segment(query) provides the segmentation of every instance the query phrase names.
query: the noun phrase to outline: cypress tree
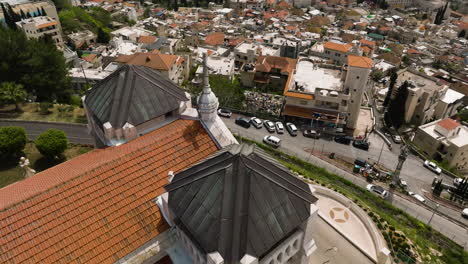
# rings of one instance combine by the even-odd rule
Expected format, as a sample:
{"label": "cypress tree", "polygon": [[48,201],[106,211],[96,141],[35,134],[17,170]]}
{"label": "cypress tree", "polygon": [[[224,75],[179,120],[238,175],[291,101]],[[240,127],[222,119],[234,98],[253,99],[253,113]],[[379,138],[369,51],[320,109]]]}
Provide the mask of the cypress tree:
{"label": "cypress tree", "polygon": [[409,83],[406,80],[398,89],[396,96],[391,100],[388,111],[386,112],[385,117],[387,124],[391,125],[398,130],[405,122],[405,107],[408,94]]}
{"label": "cypress tree", "polygon": [[43,16],[47,16],[47,14],[43,7],[41,7],[41,12]]}
{"label": "cypress tree", "polygon": [[39,8],[38,6],[37,10],[36,14],[38,14],[35,16],[43,16],[43,15],[40,9]]}
{"label": "cypress tree", "polygon": [[[22,21],[21,20],[21,16],[15,12],[14,12],[12,8],[8,3],[8,11],[10,16],[14,22]],[[15,26],[16,28],[16,23]]]}
{"label": "cypress tree", "polygon": [[23,20],[24,18],[25,20],[26,16],[23,10],[21,8],[20,10],[20,15]]}
{"label": "cypress tree", "polygon": [[5,3],[0,3],[1,5],[2,11],[4,15],[4,19],[7,26],[8,27],[12,29],[16,29],[16,25],[13,18],[11,16],[10,11],[9,13],[8,8]]}
{"label": "cypress tree", "polygon": [[390,75],[390,79],[389,88],[384,101],[383,104],[384,107],[388,106],[389,103],[391,98],[391,95],[393,91],[394,86],[398,77],[397,73],[397,69],[396,68],[392,68]]}

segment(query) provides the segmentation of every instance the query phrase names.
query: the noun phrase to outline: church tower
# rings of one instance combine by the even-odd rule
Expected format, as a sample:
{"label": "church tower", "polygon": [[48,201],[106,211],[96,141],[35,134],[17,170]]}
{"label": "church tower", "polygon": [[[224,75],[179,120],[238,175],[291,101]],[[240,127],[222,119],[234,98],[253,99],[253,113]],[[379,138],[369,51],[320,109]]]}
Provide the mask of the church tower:
{"label": "church tower", "polygon": [[198,109],[200,116],[201,120],[208,122],[209,121],[214,121],[217,117],[217,111],[219,104],[218,99],[212,91],[209,83],[209,79],[207,61],[207,57],[206,52],[203,56],[203,90],[198,99]]}

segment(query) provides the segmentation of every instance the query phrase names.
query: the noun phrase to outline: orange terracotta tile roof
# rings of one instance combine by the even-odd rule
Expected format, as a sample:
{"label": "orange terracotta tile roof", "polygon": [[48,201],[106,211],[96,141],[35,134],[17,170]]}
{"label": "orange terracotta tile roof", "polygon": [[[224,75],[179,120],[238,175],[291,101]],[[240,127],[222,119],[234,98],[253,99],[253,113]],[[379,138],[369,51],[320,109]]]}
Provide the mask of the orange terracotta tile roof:
{"label": "orange terracotta tile roof", "polygon": [[370,58],[362,56],[348,55],[348,65],[352,67],[367,68],[371,69],[373,65],[373,61]]}
{"label": "orange terracotta tile roof", "polygon": [[255,67],[257,71],[264,72],[269,72],[273,69],[278,69],[282,72],[287,72],[291,75],[296,66],[297,60],[295,59],[288,58],[284,57],[272,56],[259,56],[258,55],[257,60]]}
{"label": "orange terracotta tile roof", "polygon": [[407,53],[410,54],[420,54],[422,53],[417,50],[412,48],[411,48],[409,49],[408,49]]}
{"label": "orange terracotta tile roof", "polygon": [[215,32],[206,36],[205,40],[205,44],[213,46],[222,45],[224,44],[224,40],[225,36],[223,32]]}
{"label": "orange terracotta tile roof", "polygon": [[90,54],[83,54],[81,58],[89,62],[92,62],[97,56],[97,55],[93,53],[88,53]]}
{"label": "orange terracotta tile roof", "polygon": [[450,118],[446,118],[438,122],[437,124],[442,127],[449,131],[450,131],[460,126],[460,123]]}
{"label": "orange terracotta tile roof", "polygon": [[324,44],[324,48],[327,49],[338,51],[344,53],[348,52],[352,47],[352,45],[348,44],[342,44],[331,42],[327,42]]}
{"label": "orange terracotta tile roof", "polygon": [[179,56],[175,55],[158,53],[160,52],[158,51],[152,53],[137,53],[129,55],[123,55],[118,57],[115,61],[117,62],[135,65],[144,66],[158,70],[167,71],[176,63]]}
{"label": "orange terracotta tile roof", "polygon": [[363,45],[370,46],[368,47],[375,48],[376,44],[374,41],[367,40],[365,39],[361,39],[360,42]]}
{"label": "orange terracotta tile roof", "polygon": [[230,39],[228,45],[231,46],[236,46],[245,41],[246,39],[242,37],[238,38],[232,39]]}
{"label": "orange terracotta tile roof", "polygon": [[366,46],[362,46],[361,49],[365,54],[370,54],[371,50],[370,48]]}
{"label": "orange terracotta tile roof", "polygon": [[218,149],[199,121],[193,120],[177,120],[163,127],[120,146],[92,151],[39,173],[27,179],[0,189],[0,263],[114,263],[169,228],[153,199],[166,191],[162,188],[168,183],[167,176],[169,171],[178,172],[207,157]]}
{"label": "orange terracotta tile roof", "polygon": [[156,36],[140,36],[138,39],[138,43],[151,44],[155,42],[156,42],[157,39]]}

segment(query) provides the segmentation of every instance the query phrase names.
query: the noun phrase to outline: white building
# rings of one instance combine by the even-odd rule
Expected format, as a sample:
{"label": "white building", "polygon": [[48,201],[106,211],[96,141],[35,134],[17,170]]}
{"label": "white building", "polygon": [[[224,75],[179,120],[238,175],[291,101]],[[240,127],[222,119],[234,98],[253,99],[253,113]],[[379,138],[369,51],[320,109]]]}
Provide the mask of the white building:
{"label": "white building", "polygon": [[433,122],[420,126],[416,132],[413,142],[427,155],[435,160],[448,162],[449,167],[456,168],[461,171],[465,171],[468,170],[468,128],[449,118],[441,120],[437,120]]}
{"label": "white building", "polygon": [[45,35],[50,35],[58,47],[63,47],[63,41],[60,28],[60,23],[56,20],[50,17],[46,16],[38,16],[40,17],[35,17],[24,19],[16,23],[17,27],[21,29],[25,33],[28,38],[39,38]]}

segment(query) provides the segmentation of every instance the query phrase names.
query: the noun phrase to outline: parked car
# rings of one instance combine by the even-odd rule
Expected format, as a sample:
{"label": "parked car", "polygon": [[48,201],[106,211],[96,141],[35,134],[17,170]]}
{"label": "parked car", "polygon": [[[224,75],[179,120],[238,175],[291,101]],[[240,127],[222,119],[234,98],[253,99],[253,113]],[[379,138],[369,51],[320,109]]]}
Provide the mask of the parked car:
{"label": "parked car", "polygon": [[438,167],[435,163],[428,160],[424,161],[424,166],[435,173],[440,175],[442,171],[442,169]]}
{"label": "parked car", "polygon": [[337,136],[333,139],[337,142],[343,144],[349,145],[351,143],[352,139],[351,137],[347,136]]}
{"label": "parked car", "polygon": [[462,178],[455,178],[453,181],[453,185],[456,187],[458,187],[460,184],[464,179]]}
{"label": "parked car", "polygon": [[297,132],[298,130],[296,126],[292,123],[286,123],[286,129],[292,137],[293,136],[297,136]]}
{"label": "parked car", "polygon": [[262,128],[263,127],[263,123],[262,122],[259,118],[253,117],[252,116],[251,121],[250,119],[252,125],[258,129]]}
{"label": "parked car", "polygon": [[420,195],[413,192],[408,192],[409,195],[413,197],[417,200],[421,202],[421,203],[425,203],[425,199]]}
{"label": "parked car", "polygon": [[361,140],[359,141],[353,141],[352,145],[357,148],[362,149],[367,151],[368,150],[369,150],[370,143],[366,141]]}
{"label": "parked car", "polygon": [[281,139],[278,138],[274,136],[266,136],[263,138],[263,142],[271,146],[275,147],[279,147],[281,143]]}
{"label": "parked car", "polygon": [[377,185],[372,184],[368,184],[366,188],[370,191],[375,193],[382,197],[382,198],[386,198],[388,196],[388,192],[382,187]]}
{"label": "parked car", "polygon": [[354,164],[362,167],[366,167],[367,161],[365,159],[361,158],[356,158],[354,162]]}
{"label": "parked car", "polygon": [[266,120],[264,120],[264,126],[268,132],[272,133],[275,132],[275,125],[272,121]]}
{"label": "parked car", "polygon": [[232,116],[232,112],[231,111],[226,109],[220,109],[222,108],[218,109],[218,115],[224,117],[230,118]]}
{"label": "parked car", "polygon": [[279,134],[283,134],[284,132],[284,127],[283,123],[279,122],[276,122],[275,124],[277,133]]}
{"label": "parked car", "polygon": [[461,214],[464,218],[468,218],[468,208],[467,208],[463,209],[463,210]]}
{"label": "parked car", "polygon": [[397,144],[400,144],[402,141],[400,136],[396,135],[392,135],[392,136],[393,141]]}
{"label": "parked car", "polygon": [[310,130],[311,129],[307,130],[304,130],[303,132],[303,136],[306,137],[318,139],[320,138],[320,133],[314,130]]}
{"label": "parked car", "polygon": [[236,117],[235,124],[236,124],[241,126],[245,128],[249,128],[250,126],[250,121],[248,119],[241,117],[237,118]]}

